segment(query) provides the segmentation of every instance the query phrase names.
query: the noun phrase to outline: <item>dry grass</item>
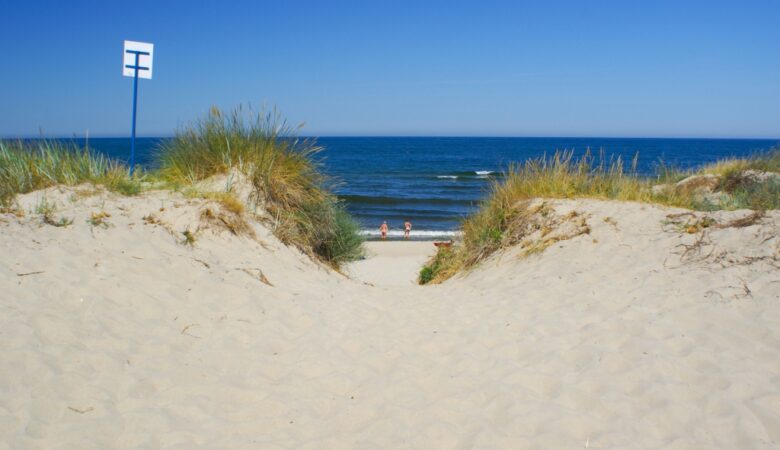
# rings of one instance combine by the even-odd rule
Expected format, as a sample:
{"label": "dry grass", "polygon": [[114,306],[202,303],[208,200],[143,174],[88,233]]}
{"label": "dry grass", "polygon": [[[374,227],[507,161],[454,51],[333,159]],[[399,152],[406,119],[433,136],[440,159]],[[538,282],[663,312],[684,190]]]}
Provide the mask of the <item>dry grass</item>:
{"label": "dry grass", "polygon": [[[636,157],[627,169],[621,158],[606,159],[587,154],[577,160],[572,152],[557,152],[552,156],[530,160],[523,164],[510,166],[501,182],[494,182],[488,196],[478,211],[463,221],[463,242],[451,250],[441,251],[421,270],[420,283],[441,282],[462,271],[473,267],[500,249],[516,245],[538,231],[542,238],[527,244],[526,254],[539,253],[557,240],[586,233],[589,228],[584,224],[576,231],[550,238],[545,238],[559,223],[557,218],[551,218],[550,208],[531,199],[590,198],[645,202],[703,210],[750,208],[758,211],[780,208],[780,184],[771,181],[764,183],[732,183],[727,195],[718,203],[713,203],[700,195],[695,189],[669,189],[654,193],[652,187],[659,184],[672,183],[695,173],[709,173],[719,175],[726,183],[746,170],[780,172],[780,151],[775,150],[763,155],[757,155],[750,158],[725,160],[705,167],[700,172],[681,172],[664,168],[656,178],[640,177],[635,174]],[[712,224],[705,221],[680,224],[683,230],[694,233]]]}
{"label": "dry grass", "polygon": [[663,224],[668,227],[671,227],[674,231],[682,233],[694,234],[712,226],[717,223],[714,219],[708,216],[699,217],[698,215],[692,212],[669,214]]}
{"label": "dry grass", "polygon": [[111,217],[110,214],[104,211],[98,212],[92,212],[89,219],[87,219],[87,223],[88,223],[93,227],[97,227],[108,228],[110,225],[107,219]]}
{"label": "dry grass", "polygon": [[717,175],[719,179],[717,190],[729,194],[717,202],[703,201],[698,198],[693,198],[686,206],[697,210],[740,209],[767,210],[780,208],[780,176],[758,183],[750,174],[771,173],[780,174],[780,149],[773,149],[768,152],[754,155],[744,158],[729,158],[704,166],[698,173]]}
{"label": "dry grass", "polygon": [[[447,249],[440,249],[421,271],[419,279],[421,284],[441,282],[453,276],[459,272],[473,268],[499,250],[516,246],[521,250],[520,255],[525,257],[540,253],[553,244],[590,233],[590,227],[585,216],[576,211],[572,211],[564,215],[557,214],[548,202],[528,199],[518,203],[506,214],[510,217],[503,225],[500,231],[495,228],[486,233],[484,229],[473,228],[485,222],[470,222],[468,218],[464,226],[464,241],[458,245]],[[465,225],[471,226],[466,230]]]}
{"label": "dry grass", "polygon": [[88,149],[81,149],[55,141],[0,141],[0,205],[7,207],[12,204],[17,194],[29,192],[60,184],[73,186],[85,182],[105,186],[107,189],[127,195],[140,193],[142,174],[131,177],[127,169],[120,163],[97,153],[93,153]]}
{"label": "dry grass", "polygon": [[151,225],[160,225],[164,223],[155,215],[155,214],[151,213],[147,215],[142,217],[144,224]]}
{"label": "dry grass", "polygon": [[[357,226],[338,203],[331,190],[332,182],[320,170],[317,154],[321,149],[314,141],[294,138],[293,132],[277,114],[257,114],[240,108],[226,114],[214,107],[205,118],[181,130],[175,138],[165,143],[159,150],[160,176],[169,183],[179,186],[191,186],[216,175],[226,175],[236,170],[252,182],[255,201],[267,211],[274,234],[284,243],[294,245],[303,251],[333,266],[360,257],[362,250],[362,240],[358,234]],[[237,199],[221,194],[214,194],[225,209],[239,216],[244,208]]]}
{"label": "dry grass", "polygon": [[747,216],[724,223],[715,224],[714,228],[742,228],[754,225],[760,222],[761,219],[765,217],[766,213],[761,210],[751,212],[751,213]]}
{"label": "dry grass", "polygon": [[207,207],[201,213],[201,220],[204,225],[220,229],[224,229],[236,236],[240,236],[245,235],[251,237],[255,237],[254,231],[242,213],[238,213],[223,207],[217,210]]}
{"label": "dry grass", "polygon": [[214,200],[218,202],[222,209],[232,214],[237,215],[243,215],[245,212],[245,206],[234,194],[227,192],[223,193],[216,193],[210,194],[206,197]]}
{"label": "dry grass", "polygon": [[50,225],[56,227],[65,227],[69,226],[73,224],[73,219],[70,219],[63,216],[58,219],[48,215],[43,215],[42,219],[45,224]]}
{"label": "dry grass", "polygon": [[774,149],[768,152],[756,154],[745,158],[733,158],[723,159],[711,164],[705,165],[701,170],[702,173],[708,173],[728,177],[729,175],[739,173],[748,170],[752,170],[764,172],[773,172],[780,173],[780,149]]}
{"label": "dry grass", "polygon": [[192,231],[188,229],[187,229],[182,232],[183,237],[182,244],[187,246],[194,247],[195,244],[197,240],[195,232]]}
{"label": "dry grass", "polygon": [[743,228],[758,224],[766,214],[763,210],[753,211],[744,217],[725,222],[719,222],[710,215],[692,212],[688,212],[668,214],[664,223],[666,227],[667,231],[673,231],[681,233],[695,234],[710,228],[714,229],[737,228]]}
{"label": "dry grass", "polygon": [[40,215],[41,221],[45,224],[57,227],[67,227],[73,223],[73,219],[69,219],[61,216],[58,220],[55,216],[57,208],[55,204],[48,201],[45,195],[43,196],[36,206],[35,209],[35,213]]}
{"label": "dry grass", "polygon": [[[530,160],[523,164],[510,166],[502,181],[493,182],[490,193],[477,212],[463,221],[463,242],[447,255],[438,255],[436,269],[430,281],[441,282],[458,272],[473,267],[500,249],[518,244],[532,234],[538,231],[544,236],[557,226],[559,220],[547,203],[531,201],[538,198],[561,198],[584,197],[640,201],[652,201],[652,195],[649,182],[638,177],[625,174],[623,161],[619,159],[597,161],[590,153],[577,160],[572,152],[556,152],[553,156]],[[540,240],[533,244],[527,244],[526,254],[538,253],[555,241],[551,238]],[[636,164],[636,158],[631,164],[632,172]]]}
{"label": "dry grass", "polygon": [[265,275],[261,269],[257,268],[241,268],[237,269],[244,272],[250,276],[271,287],[275,286],[271,282]]}
{"label": "dry grass", "polygon": [[[32,141],[0,142],[0,212],[12,212],[19,208],[15,207],[16,195],[60,184],[73,185],[88,183],[127,195],[139,193],[145,180],[147,186],[169,188],[190,187],[207,178],[236,171],[251,182],[254,193],[250,201],[267,211],[274,234],[283,241],[335,267],[362,255],[362,239],[358,233],[358,227],[332,193],[333,182],[321,172],[317,156],[320,149],[313,140],[298,139],[277,113],[257,114],[238,108],[227,115],[214,108],[205,118],[179,131],[174,139],[164,142],[157,152],[158,170],[152,173],[130,175],[127,167],[102,155],[54,141]],[[206,219],[240,234],[249,230],[245,220],[245,204],[227,190],[222,193],[206,193],[201,196],[219,203],[219,210],[212,211]],[[95,190],[74,193],[74,200],[94,194]]]}
{"label": "dry grass", "polygon": [[8,214],[13,215],[19,218],[25,217],[26,213],[17,203],[12,203],[6,206],[0,204],[0,214]]}

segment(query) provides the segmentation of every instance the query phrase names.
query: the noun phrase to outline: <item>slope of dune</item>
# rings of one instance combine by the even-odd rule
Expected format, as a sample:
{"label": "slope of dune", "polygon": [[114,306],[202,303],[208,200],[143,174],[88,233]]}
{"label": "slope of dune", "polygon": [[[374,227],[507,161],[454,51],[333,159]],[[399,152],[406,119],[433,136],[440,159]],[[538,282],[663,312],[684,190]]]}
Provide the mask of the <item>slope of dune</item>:
{"label": "slope of dune", "polygon": [[586,220],[589,232],[554,244],[541,253],[526,256],[522,247],[505,250],[468,273],[437,286],[415,286],[409,261],[422,261],[430,248],[399,250],[398,243],[373,244],[370,258],[338,274],[277,241],[262,223],[248,219],[251,232],[236,236],[203,213],[207,208],[219,216],[218,204],[154,192],[131,198],[54,188],[45,192],[47,201],[58,204],[55,216],[74,221],[64,228],[45,224],[33,210],[42,202],[42,191],[20,197],[26,216],[0,215],[0,448],[660,448],[772,448],[780,446],[780,213],[774,211],[752,224],[739,222],[749,211],[710,214],[712,222],[679,210],[639,204],[585,200],[552,202],[561,216],[575,209]]}

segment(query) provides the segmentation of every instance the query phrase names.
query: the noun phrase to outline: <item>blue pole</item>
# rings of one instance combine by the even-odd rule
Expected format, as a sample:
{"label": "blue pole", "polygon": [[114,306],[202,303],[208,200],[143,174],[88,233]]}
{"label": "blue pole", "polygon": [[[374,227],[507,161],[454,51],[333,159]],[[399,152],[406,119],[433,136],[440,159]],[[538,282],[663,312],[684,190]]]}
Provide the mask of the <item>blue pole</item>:
{"label": "blue pole", "polygon": [[131,150],[130,161],[130,175],[132,175],[134,171],[135,161],[135,149],[136,127],[137,94],[138,79],[139,61],[140,54],[135,52],[134,86],[133,89],[133,101],[132,124]]}

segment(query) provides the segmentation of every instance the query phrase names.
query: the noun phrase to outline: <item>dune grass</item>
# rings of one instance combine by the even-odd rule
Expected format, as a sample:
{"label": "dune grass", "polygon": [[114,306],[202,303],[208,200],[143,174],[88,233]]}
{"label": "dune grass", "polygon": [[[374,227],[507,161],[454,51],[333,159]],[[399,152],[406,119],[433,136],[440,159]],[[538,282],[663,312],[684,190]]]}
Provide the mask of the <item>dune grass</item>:
{"label": "dune grass", "polygon": [[[419,280],[420,284],[441,282],[464,270],[473,267],[500,249],[516,244],[522,237],[530,232],[528,216],[540,211],[529,211],[529,200],[536,198],[591,198],[646,202],[699,210],[736,209],[748,208],[755,210],[780,209],[780,183],[775,179],[760,183],[743,181],[745,171],[780,172],[780,151],[774,149],[768,153],[741,159],[727,159],[708,165],[697,171],[680,171],[663,167],[655,177],[641,177],[635,173],[636,157],[627,170],[622,159],[595,158],[590,152],[577,159],[571,151],[557,152],[551,156],[530,160],[524,163],[510,166],[501,181],[496,181],[491,185],[489,193],[477,212],[463,221],[463,241],[451,249],[440,250],[421,270]],[[653,185],[672,184],[691,175],[708,173],[721,176],[719,189],[726,194],[714,201],[690,189],[668,189],[653,191]]]}
{"label": "dune grass", "polygon": [[706,173],[720,175],[725,177],[749,170],[780,173],[780,148],[776,148],[764,153],[760,153],[744,158],[733,158],[723,159],[711,164],[705,165],[701,170],[702,173]]}
{"label": "dune grass", "polygon": [[134,195],[141,190],[141,175],[131,177],[128,173],[127,168],[120,163],[101,154],[56,141],[39,140],[41,141],[0,141],[0,206],[9,208],[17,194],[29,192],[60,184],[73,185],[89,182],[126,195]]}
{"label": "dune grass", "polygon": [[[362,241],[357,226],[332,192],[335,182],[322,173],[316,154],[322,149],[312,140],[294,138],[293,130],[275,114],[257,114],[239,108],[226,115],[214,107],[206,117],[180,130],[173,139],[164,142],[156,152],[157,168],[153,172],[130,174],[126,165],[96,153],[57,141],[0,141],[0,207],[11,210],[16,195],[60,184],[71,185],[87,182],[127,195],[136,194],[153,181],[157,187],[194,189],[195,184],[214,176],[238,171],[251,183],[254,193],[252,199],[268,213],[274,234],[283,241],[335,267],[362,256]],[[218,202],[227,211],[236,216],[244,215],[244,205],[230,193],[203,192],[201,196]]]}
{"label": "dune grass", "polygon": [[165,142],[157,151],[158,177],[175,186],[192,185],[217,175],[227,175],[234,171],[240,172],[251,182],[255,201],[265,209],[270,217],[273,232],[282,242],[293,245],[335,267],[344,262],[358,258],[362,253],[362,242],[356,225],[345,211],[332,191],[334,181],[323,174],[317,156],[321,149],[313,140],[294,138],[294,131],[274,113],[262,114],[238,108],[226,114],[213,107],[207,116],[180,130],[173,139]]}
{"label": "dune grass", "polygon": [[780,149],[774,149],[768,152],[744,158],[729,158],[702,167],[701,173],[720,176],[718,190],[729,194],[723,201],[715,204],[698,201],[692,205],[693,209],[713,210],[718,209],[744,209],[763,210],[780,209],[780,176],[774,177],[758,184],[747,173],[773,173],[780,174]]}
{"label": "dune grass", "polygon": [[[282,240],[335,267],[362,255],[362,241],[356,225],[332,192],[334,182],[322,173],[317,155],[320,149],[313,140],[294,138],[294,131],[274,113],[258,114],[239,108],[227,114],[214,107],[206,117],[180,130],[174,138],[162,144],[157,153],[158,169],[151,173],[130,175],[126,166],[101,154],[56,141],[0,141],[0,208],[11,208],[16,195],[60,184],[71,185],[87,182],[127,195],[138,194],[145,181],[156,180],[175,188],[192,186],[215,175],[228,175],[237,170],[250,182],[254,193],[253,200],[268,213],[274,234]],[[501,182],[496,182],[477,213],[463,222],[464,237],[461,244],[436,256],[421,275],[421,281],[430,282],[440,281],[477,264],[499,249],[518,241],[518,236],[527,231],[521,218],[528,213],[525,200],[536,198],[565,198],[584,197],[656,203],[703,210],[749,208],[759,210],[780,208],[780,183],[776,177],[757,184],[745,176],[746,171],[780,172],[780,149],[765,154],[719,161],[696,171],[679,171],[664,167],[656,177],[640,177],[635,174],[636,158],[627,166],[621,158],[607,160],[588,154],[576,159],[573,152],[562,152],[510,166]],[[703,197],[690,190],[670,189],[654,191],[653,185],[674,183],[693,174],[718,175],[718,190],[728,195]],[[244,206],[231,195],[205,192],[204,197],[218,201],[227,210],[236,215],[244,214]]]}

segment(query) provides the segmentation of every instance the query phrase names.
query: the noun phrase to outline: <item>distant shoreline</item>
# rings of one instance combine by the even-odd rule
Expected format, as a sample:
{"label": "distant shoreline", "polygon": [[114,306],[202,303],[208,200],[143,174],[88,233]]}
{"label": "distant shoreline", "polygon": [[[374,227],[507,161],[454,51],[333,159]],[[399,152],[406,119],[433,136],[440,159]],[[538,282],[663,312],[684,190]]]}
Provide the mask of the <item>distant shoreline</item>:
{"label": "distant shoreline", "polygon": [[[462,232],[458,230],[411,230],[409,241],[426,241],[457,240],[462,236]],[[366,241],[382,241],[379,230],[371,230],[363,229],[358,232]],[[389,230],[386,241],[405,241],[403,230]]]}
{"label": "distant shoreline", "polygon": [[[611,136],[589,135],[547,135],[543,136],[529,135],[448,135],[404,134],[394,135],[372,134],[359,135],[355,134],[339,134],[311,133],[298,136],[304,139],[371,139],[375,138],[382,139],[530,139],[546,140],[551,139],[576,139],[619,140],[711,140],[715,141],[722,140],[764,140],[780,142],[780,137],[742,136],[719,137],[715,136]],[[129,139],[128,134],[101,134],[79,135],[72,134],[32,135],[10,135],[0,136],[1,140],[30,140],[49,139],[63,141],[93,139]],[[138,139],[173,139],[176,134],[146,134],[137,136]]]}
{"label": "distant shoreline", "polygon": [[[406,219],[413,223],[413,233],[422,232],[424,236],[413,236],[421,240],[442,239],[419,230],[459,230],[463,219],[475,213],[494,182],[502,180],[510,165],[549,155],[560,149],[571,149],[579,157],[590,147],[595,158],[606,161],[620,157],[625,164],[626,173],[655,177],[663,166],[683,170],[692,170],[722,159],[747,157],[777,144],[777,140],[725,139],[625,138],[592,138],[436,137],[340,137],[324,136],[316,140],[316,146],[325,149],[315,157],[322,165],[322,171],[338,181],[331,188],[362,230],[378,231],[379,224],[386,220],[391,229],[399,229]],[[97,138],[90,135],[89,149],[122,161],[128,160],[129,152],[129,138]],[[136,161],[147,170],[156,170],[157,145],[170,138],[147,138],[138,138],[136,145]],[[65,138],[81,146],[87,143],[84,138]],[[637,154],[636,169],[632,165]]]}

